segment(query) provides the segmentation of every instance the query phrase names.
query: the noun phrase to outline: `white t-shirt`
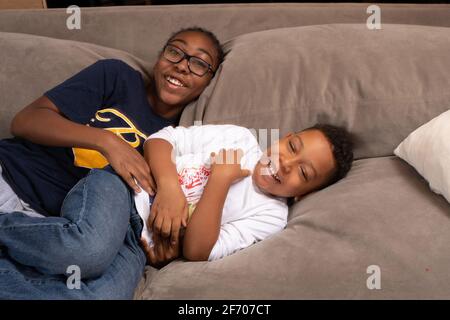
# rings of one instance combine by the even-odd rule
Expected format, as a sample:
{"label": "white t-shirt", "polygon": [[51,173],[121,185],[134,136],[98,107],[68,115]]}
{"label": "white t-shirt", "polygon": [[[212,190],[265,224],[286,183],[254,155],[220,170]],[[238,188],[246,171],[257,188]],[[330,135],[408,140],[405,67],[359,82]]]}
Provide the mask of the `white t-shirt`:
{"label": "white t-shirt", "polygon": [[[167,127],[152,135],[147,139],[163,139],[169,142],[173,147],[173,155],[175,159],[180,184],[192,211],[201,196],[210,173],[209,162],[211,152],[217,153],[222,149],[242,149],[244,154],[241,160],[241,167],[252,171],[262,155],[261,149],[254,135],[247,128],[231,125],[203,125],[205,126],[179,127]],[[263,193],[254,185],[252,177],[249,176],[231,185],[225,201],[222,213],[219,237],[210,254],[208,261],[219,259],[251,245],[283,229],[287,222],[288,209],[286,199],[269,196]],[[149,196],[145,191],[141,191],[135,198],[136,207],[145,224],[142,236],[151,244],[151,235],[146,225],[150,210],[149,201]]]}

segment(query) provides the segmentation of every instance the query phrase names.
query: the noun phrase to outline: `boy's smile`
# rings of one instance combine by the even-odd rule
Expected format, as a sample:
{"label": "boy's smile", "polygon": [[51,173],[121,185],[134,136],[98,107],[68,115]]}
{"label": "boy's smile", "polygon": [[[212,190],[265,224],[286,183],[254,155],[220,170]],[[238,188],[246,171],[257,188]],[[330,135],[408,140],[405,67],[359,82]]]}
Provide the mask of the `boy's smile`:
{"label": "boy's smile", "polygon": [[253,174],[253,179],[256,185],[264,192],[275,196],[286,197],[302,196],[320,187],[325,184],[335,171],[336,167],[331,144],[325,136],[320,130],[311,129],[297,133],[292,133],[285,136],[267,150],[266,155],[262,157],[255,167]]}

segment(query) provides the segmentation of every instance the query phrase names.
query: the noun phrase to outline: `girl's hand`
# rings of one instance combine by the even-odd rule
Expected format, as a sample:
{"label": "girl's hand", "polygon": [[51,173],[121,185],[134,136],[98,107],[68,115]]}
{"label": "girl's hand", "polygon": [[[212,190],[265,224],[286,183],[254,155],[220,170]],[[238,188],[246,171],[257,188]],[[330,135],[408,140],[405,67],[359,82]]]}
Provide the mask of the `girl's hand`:
{"label": "girl's hand", "polygon": [[113,168],[137,194],[141,191],[139,184],[149,195],[154,195],[154,190],[156,189],[156,185],[151,175],[150,168],[143,156],[126,142],[112,133],[105,142],[101,152]]}
{"label": "girl's hand", "polygon": [[221,149],[218,154],[214,153],[215,152],[211,153],[211,175],[218,176],[226,182],[230,184],[230,185],[250,175],[252,173],[246,169],[242,169],[240,163],[244,152],[240,149]]}

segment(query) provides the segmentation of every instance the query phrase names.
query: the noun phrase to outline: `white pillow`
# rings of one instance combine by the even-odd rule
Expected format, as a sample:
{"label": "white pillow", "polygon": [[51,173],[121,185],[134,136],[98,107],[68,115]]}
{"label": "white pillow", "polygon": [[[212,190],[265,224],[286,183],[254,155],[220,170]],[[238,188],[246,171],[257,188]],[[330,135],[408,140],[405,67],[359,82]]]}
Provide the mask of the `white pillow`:
{"label": "white pillow", "polygon": [[394,151],[394,154],[406,161],[418,171],[428,182],[431,188],[434,192],[442,195],[450,202],[450,110],[448,110],[412,132],[404,141],[402,141]]}

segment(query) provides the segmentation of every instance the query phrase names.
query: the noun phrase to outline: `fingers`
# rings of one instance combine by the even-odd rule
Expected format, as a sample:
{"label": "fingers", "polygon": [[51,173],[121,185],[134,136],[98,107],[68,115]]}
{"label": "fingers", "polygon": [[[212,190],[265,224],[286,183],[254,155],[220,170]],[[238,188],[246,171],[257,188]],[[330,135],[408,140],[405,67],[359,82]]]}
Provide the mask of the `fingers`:
{"label": "fingers", "polygon": [[215,163],[216,163],[216,154],[215,152],[211,152],[210,155],[210,163],[211,165]]}
{"label": "fingers", "polygon": [[150,181],[151,180],[143,175],[139,174],[135,176],[135,177],[139,184],[146,192],[152,196],[155,196],[154,187]]}
{"label": "fingers", "polygon": [[242,169],[241,172],[242,177],[246,177],[251,175],[251,171],[247,169]]}
{"label": "fingers", "polygon": [[170,241],[170,239],[164,239],[161,244],[161,245],[163,249],[163,254],[162,259],[163,257],[163,263],[166,264],[175,259],[179,257],[179,242],[178,238],[175,242]]}
{"label": "fingers", "polygon": [[118,175],[120,175],[127,184],[137,193],[141,192],[141,187],[150,194],[154,196],[155,186],[151,174],[150,167],[142,155],[125,141],[117,137],[117,139],[113,139],[114,143],[109,150],[105,150],[103,154],[114,169]]}
{"label": "fingers", "polygon": [[233,149],[220,149],[217,155],[213,151],[210,155],[212,162],[218,164],[233,164],[235,163],[234,158],[234,154],[235,150]]}
{"label": "fingers", "polygon": [[148,193],[153,196],[155,193],[155,184],[148,165],[139,153],[133,149],[133,151],[137,153],[137,155],[132,155],[128,158],[117,163],[111,163],[111,164],[115,170],[133,190],[133,191],[137,193],[141,192],[141,187]]}
{"label": "fingers", "polygon": [[162,254],[164,255],[162,255],[164,262],[164,263],[168,263],[169,261],[173,259],[170,239],[164,239],[164,240],[162,243],[162,249],[163,247]]}
{"label": "fingers", "polygon": [[120,172],[116,170],[116,171],[132,189],[135,193],[140,193],[142,189],[141,188],[141,187],[148,193],[153,196],[154,195],[154,191],[149,181],[149,178],[147,178],[141,173],[137,173],[133,170],[129,170],[123,171]]}
{"label": "fingers", "polygon": [[154,246],[150,246],[144,238],[140,238],[140,242],[144,252],[147,258],[147,263],[155,267],[159,267],[160,263],[161,263],[162,259],[160,259],[158,255],[155,251],[155,246],[157,246],[155,243]]}
{"label": "fingers", "polygon": [[161,238],[153,233],[154,246],[149,246],[145,239],[141,238],[140,240],[144,251],[147,257],[148,263],[154,267],[159,268],[167,264],[171,261],[179,257],[179,240],[174,245],[167,239]]}
{"label": "fingers", "polygon": [[243,150],[241,149],[237,149],[235,152],[237,162],[235,163],[240,163],[241,160],[244,154]]}
{"label": "fingers", "polygon": [[210,155],[212,165],[213,164],[228,164],[228,152],[229,150],[224,149],[220,149],[218,153],[212,152]]}
{"label": "fingers", "polygon": [[157,260],[156,255],[154,251],[154,247],[150,247],[148,254],[148,258],[150,262],[151,265],[155,267],[158,267],[158,258]]}
{"label": "fingers", "polygon": [[159,235],[161,234],[164,218],[159,215],[155,218],[155,219],[153,223],[153,232],[157,233]]}
{"label": "fingers", "polygon": [[176,207],[172,209],[171,207],[167,208],[167,203],[160,203],[160,199],[162,192],[157,194],[150,211],[150,215],[147,221],[148,228],[152,230],[154,234],[157,234],[165,238],[173,237],[177,237],[180,226],[182,225],[185,227],[187,226],[188,212],[188,207],[186,202],[180,209]]}
{"label": "fingers", "polygon": [[129,172],[125,173],[121,173],[117,172],[133,190],[136,193],[140,193],[141,191],[141,190],[136,181],[133,177]]}
{"label": "fingers", "polygon": [[173,260],[179,257],[179,247],[180,249],[179,241],[175,242],[177,243],[170,243],[168,250],[167,249],[168,255],[168,259]]}
{"label": "fingers", "polygon": [[189,210],[188,206],[185,206],[183,214],[181,218],[181,225],[185,228],[187,227],[187,223],[189,216]]}
{"label": "fingers", "polygon": [[131,173],[136,179],[141,187],[148,193],[153,196],[154,196],[155,192],[155,186],[156,186],[152,176],[151,177],[150,169],[148,165],[144,160],[143,163],[139,164]]}
{"label": "fingers", "polygon": [[154,222],[156,218],[157,214],[156,205],[156,198],[151,208],[149,217],[147,223],[148,223],[148,227],[150,230],[154,230]]}
{"label": "fingers", "polygon": [[223,164],[239,164],[242,158],[244,153],[242,149],[220,149],[219,153],[217,154],[213,151],[210,155],[211,161],[212,163]]}
{"label": "fingers", "polygon": [[162,238],[156,233],[154,231],[152,234],[152,239],[154,244],[156,245],[160,243]]}
{"label": "fingers", "polygon": [[171,237],[170,236],[172,231],[172,221],[173,220],[165,218],[167,219],[164,219],[161,228],[161,236],[165,238]]}
{"label": "fingers", "polygon": [[164,262],[165,260],[164,243],[165,242],[163,238],[162,241],[158,244],[153,247],[154,249],[155,257],[157,261],[155,261],[159,264]]}
{"label": "fingers", "polygon": [[172,230],[170,239],[170,243],[174,246],[177,242],[179,237],[179,233],[181,224],[181,219],[175,219],[172,223]]}
{"label": "fingers", "polygon": [[133,172],[131,174],[136,182],[137,185],[141,187],[148,193],[149,193],[149,189],[153,192],[150,187],[149,183],[148,182],[145,178],[141,173],[137,173]]}
{"label": "fingers", "polygon": [[172,220],[168,219],[164,219],[163,222],[160,234],[162,238],[166,238],[164,239],[171,238],[167,240],[169,240],[174,243],[176,243],[178,239],[179,235],[179,231],[181,226],[181,220],[180,218],[176,218]]}

